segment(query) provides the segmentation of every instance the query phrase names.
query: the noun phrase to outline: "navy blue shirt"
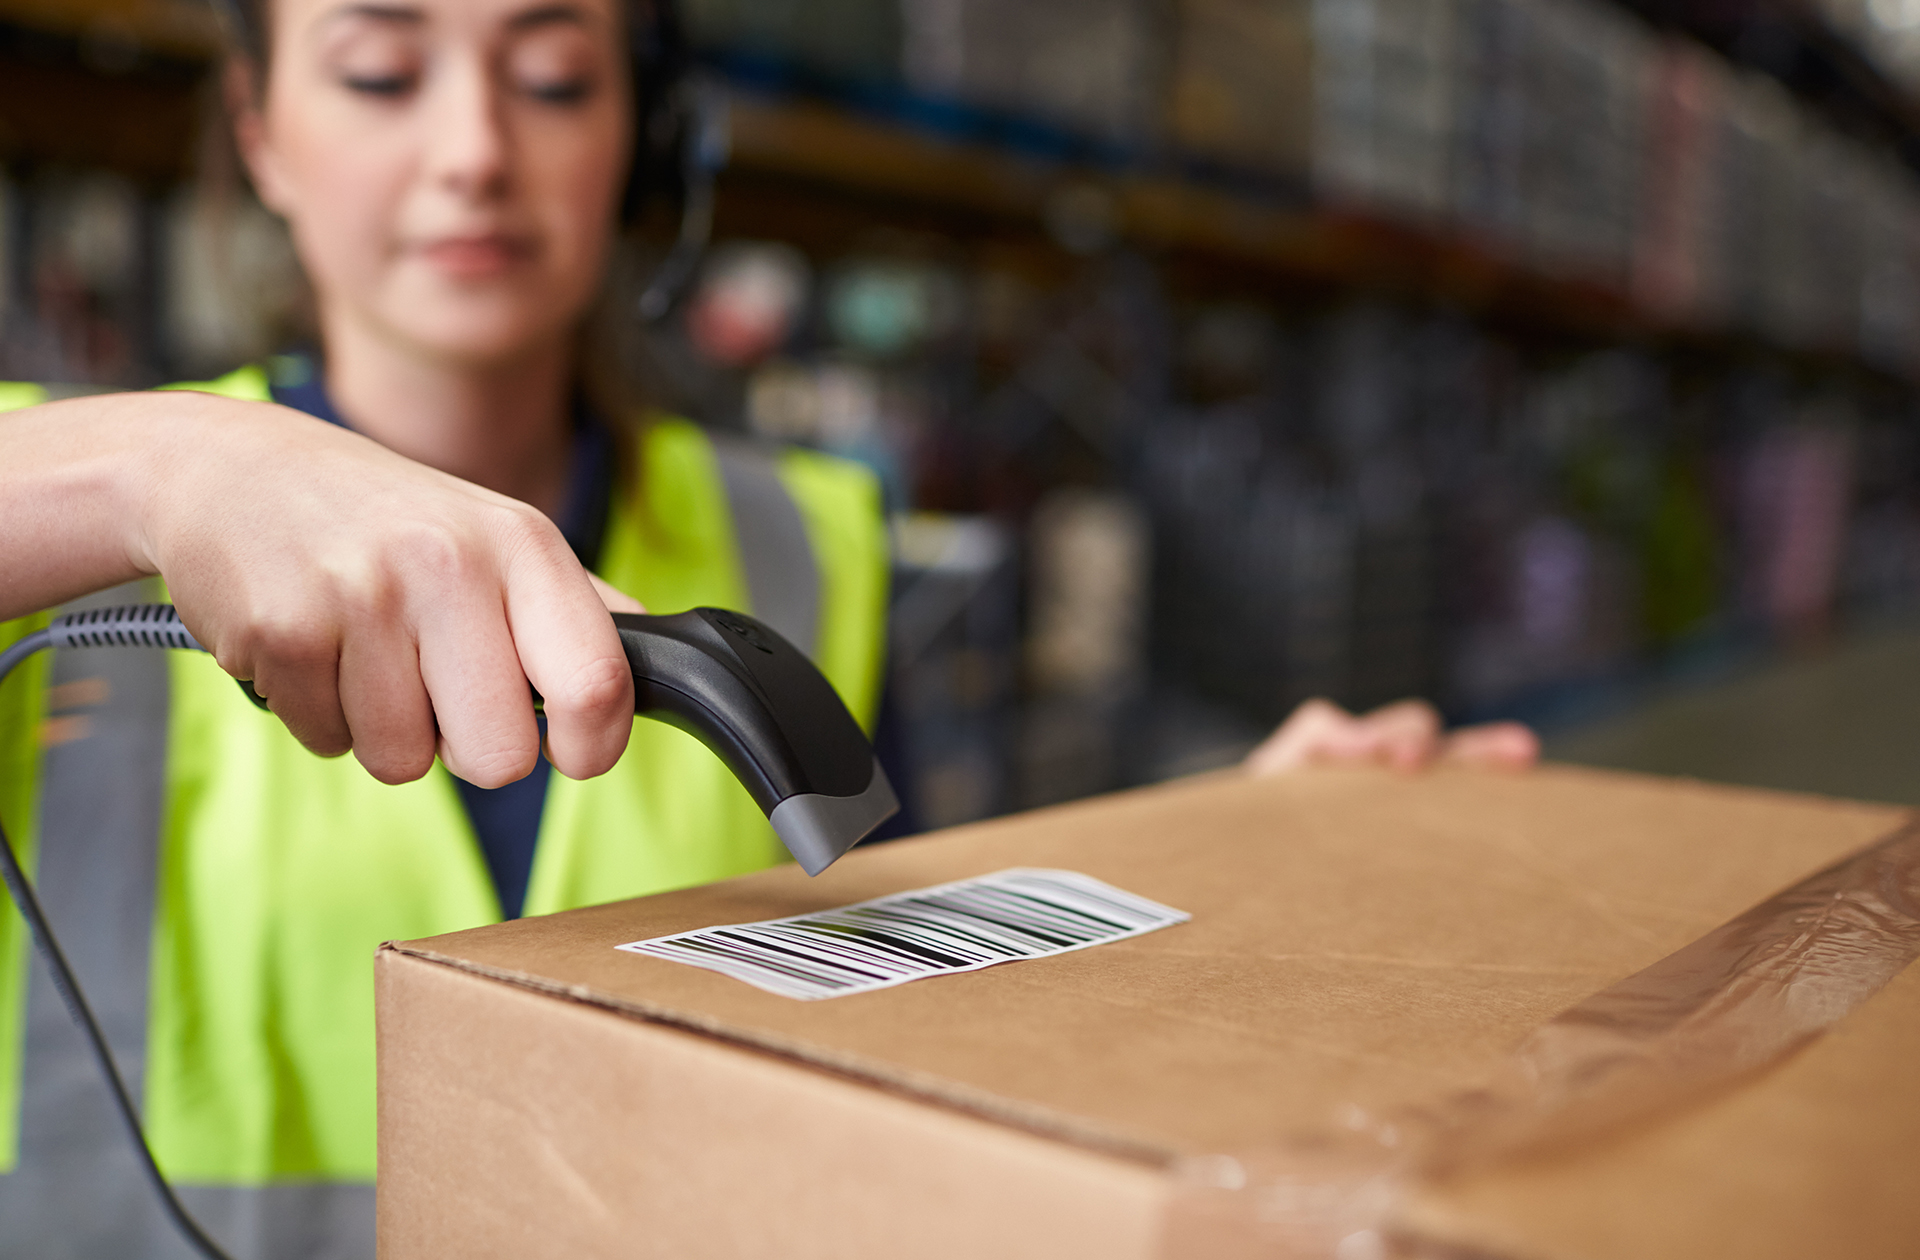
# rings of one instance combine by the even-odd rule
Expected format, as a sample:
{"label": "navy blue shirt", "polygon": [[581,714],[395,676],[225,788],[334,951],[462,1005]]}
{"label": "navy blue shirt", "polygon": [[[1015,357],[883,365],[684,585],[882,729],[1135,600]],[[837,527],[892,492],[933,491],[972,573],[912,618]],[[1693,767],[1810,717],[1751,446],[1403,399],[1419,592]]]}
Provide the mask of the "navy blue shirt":
{"label": "navy blue shirt", "polygon": [[[475,833],[505,917],[518,918],[523,909],[552,767],[542,753],[532,773],[518,781],[496,789],[480,788],[455,776],[454,782]],[[565,496],[557,524],[585,568],[595,569],[610,507],[615,460],[611,434],[583,404],[576,404],[574,441]],[[272,395],[275,401],[340,426],[350,428],[335,409],[312,359],[306,356],[286,356],[276,362]],[[545,716],[537,719],[544,738]]]}

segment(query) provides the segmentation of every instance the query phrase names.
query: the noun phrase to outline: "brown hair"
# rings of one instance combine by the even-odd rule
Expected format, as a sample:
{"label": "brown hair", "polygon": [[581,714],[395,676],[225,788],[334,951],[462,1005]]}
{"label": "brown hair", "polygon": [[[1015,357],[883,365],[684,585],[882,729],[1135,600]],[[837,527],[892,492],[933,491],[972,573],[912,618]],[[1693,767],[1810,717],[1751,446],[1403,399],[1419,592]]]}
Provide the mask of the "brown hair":
{"label": "brown hair", "polygon": [[229,53],[237,53],[247,56],[260,66],[266,63],[270,43],[267,30],[268,8],[258,0],[214,0],[214,7],[219,18]]}

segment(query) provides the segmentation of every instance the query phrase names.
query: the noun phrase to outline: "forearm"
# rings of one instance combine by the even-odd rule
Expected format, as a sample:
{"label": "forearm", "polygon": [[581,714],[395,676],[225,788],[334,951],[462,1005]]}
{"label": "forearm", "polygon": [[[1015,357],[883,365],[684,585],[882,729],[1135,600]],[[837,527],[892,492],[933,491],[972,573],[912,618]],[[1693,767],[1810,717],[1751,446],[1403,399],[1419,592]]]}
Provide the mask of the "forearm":
{"label": "forearm", "polygon": [[78,596],[158,571],[146,534],[148,510],[156,490],[166,482],[172,452],[192,442],[210,412],[230,403],[202,394],[169,392],[89,396],[0,414],[0,596],[0,621],[50,608]]}

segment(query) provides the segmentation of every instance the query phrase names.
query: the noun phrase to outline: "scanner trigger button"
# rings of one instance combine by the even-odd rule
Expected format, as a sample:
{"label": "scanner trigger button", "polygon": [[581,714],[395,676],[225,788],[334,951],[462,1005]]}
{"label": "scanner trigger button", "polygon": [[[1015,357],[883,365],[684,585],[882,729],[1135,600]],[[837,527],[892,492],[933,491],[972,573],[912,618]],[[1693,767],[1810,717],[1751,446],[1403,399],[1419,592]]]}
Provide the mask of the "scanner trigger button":
{"label": "scanner trigger button", "polygon": [[711,619],[723,628],[737,635],[759,650],[772,655],[775,650],[766,642],[765,638],[754,625],[724,611],[716,611]]}

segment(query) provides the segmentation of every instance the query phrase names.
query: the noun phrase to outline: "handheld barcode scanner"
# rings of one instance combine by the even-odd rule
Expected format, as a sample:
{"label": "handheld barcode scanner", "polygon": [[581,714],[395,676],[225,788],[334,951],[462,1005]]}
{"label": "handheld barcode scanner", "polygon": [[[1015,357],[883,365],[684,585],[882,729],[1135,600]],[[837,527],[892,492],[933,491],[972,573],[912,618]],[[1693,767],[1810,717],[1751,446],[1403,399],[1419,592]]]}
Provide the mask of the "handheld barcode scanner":
{"label": "handheld barcode scanner", "polygon": [[[612,614],[633,676],[636,715],[663,721],[691,734],[718,755],[763,810],[788,850],[809,875],[817,875],[899,810],[898,800],[866,737],[828,681],[805,655],[770,627],[744,614],[709,607],[671,615]],[[87,611],[55,618],[37,647],[139,646],[203,650],[169,605],[156,604]],[[33,651],[25,639],[6,655]]]}

